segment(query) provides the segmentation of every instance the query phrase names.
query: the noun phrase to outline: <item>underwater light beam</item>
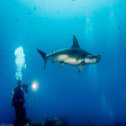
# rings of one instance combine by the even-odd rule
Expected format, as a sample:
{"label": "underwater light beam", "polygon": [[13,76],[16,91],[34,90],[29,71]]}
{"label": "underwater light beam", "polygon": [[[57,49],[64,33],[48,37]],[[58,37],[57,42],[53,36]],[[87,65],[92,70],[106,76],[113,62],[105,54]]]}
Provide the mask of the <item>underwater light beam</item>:
{"label": "underwater light beam", "polygon": [[15,75],[17,80],[20,80],[18,79],[22,80],[22,70],[26,68],[25,60],[25,56],[24,51],[22,47],[20,47],[16,49],[14,53],[14,54],[16,58],[15,59],[16,67],[16,71]]}
{"label": "underwater light beam", "polygon": [[[95,47],[94,36],[94,32],[93,28],[94,30],[94,26],[91,15],[90,17],[88,17],[87,16],[86,21],[85,36],[86,44],[87,47],[92,49],[92,51]],[[93,83],[97,83],[98,81],[98,73],[96,64],[89,66],[88,70],[89,74],[90,80],[92,80]]]}

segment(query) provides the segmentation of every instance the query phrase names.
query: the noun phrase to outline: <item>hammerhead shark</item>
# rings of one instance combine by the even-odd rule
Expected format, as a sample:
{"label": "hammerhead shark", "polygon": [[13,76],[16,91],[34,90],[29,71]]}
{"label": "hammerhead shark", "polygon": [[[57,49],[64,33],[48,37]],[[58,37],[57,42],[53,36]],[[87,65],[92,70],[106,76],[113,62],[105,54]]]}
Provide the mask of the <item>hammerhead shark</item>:
{"label": "hammerhead shark", "polygon": [[77,39],[75,35],[73,35],[73,43],[72,47],[68,48],[61,49],[54,51],[50,52],[52,53],[47,54],[39,49],[37,49],[38,53],[41,55],[44,60],[44,70],[46,67],[47,61],[48,59],[52,61],[54,64],[54,62],[58,62],[62,65],[67,64],[78,66],[79,70],[80,73],[82,71],[84,66],[87,64],[94,64],[98,63],[101,59],[101,55],[94,55],[80,48],[80,46]]}

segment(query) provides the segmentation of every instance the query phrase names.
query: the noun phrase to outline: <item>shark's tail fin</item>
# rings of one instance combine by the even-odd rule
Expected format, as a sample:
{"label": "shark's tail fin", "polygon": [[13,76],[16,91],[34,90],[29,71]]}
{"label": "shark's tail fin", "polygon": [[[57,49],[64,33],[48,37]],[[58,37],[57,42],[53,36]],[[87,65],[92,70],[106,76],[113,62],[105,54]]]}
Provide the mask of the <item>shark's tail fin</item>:
{"label": "shark's tail fin", "polygon": [[47,61],[46,53],[42,51],[39,49],[37,49],[38,53],[41,55],[44,60],[44,69],[45,69]]}

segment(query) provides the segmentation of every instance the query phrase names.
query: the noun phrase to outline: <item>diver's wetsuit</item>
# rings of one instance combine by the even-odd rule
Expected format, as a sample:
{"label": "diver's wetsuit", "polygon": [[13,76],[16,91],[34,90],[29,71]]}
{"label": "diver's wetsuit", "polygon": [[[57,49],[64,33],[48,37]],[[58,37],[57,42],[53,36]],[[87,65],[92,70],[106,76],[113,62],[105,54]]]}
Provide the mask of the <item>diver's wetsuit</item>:
{"label": "diver's wetsuit", "polygon": [[12,104],[15,109],[16,118],[15,125],[19,124],[23,124],[25,120],[26,116],[26,114],[24,104],[25,103],[24,96],[24,92],[20,84],[20,86],[19,86],[18,84],[18,86],[14,88],[14,92],[12,102]]}

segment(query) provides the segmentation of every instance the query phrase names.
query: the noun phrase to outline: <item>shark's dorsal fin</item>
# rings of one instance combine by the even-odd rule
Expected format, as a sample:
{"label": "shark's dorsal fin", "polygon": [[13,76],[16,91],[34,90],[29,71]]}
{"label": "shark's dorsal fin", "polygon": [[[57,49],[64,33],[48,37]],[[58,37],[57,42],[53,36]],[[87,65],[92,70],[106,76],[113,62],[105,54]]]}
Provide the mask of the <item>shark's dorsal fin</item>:
{"label": "shark's dorsal fin", "polygon": [[73,35],[73,43],[72,48],[80,48],[78,41],[75,35]]}

